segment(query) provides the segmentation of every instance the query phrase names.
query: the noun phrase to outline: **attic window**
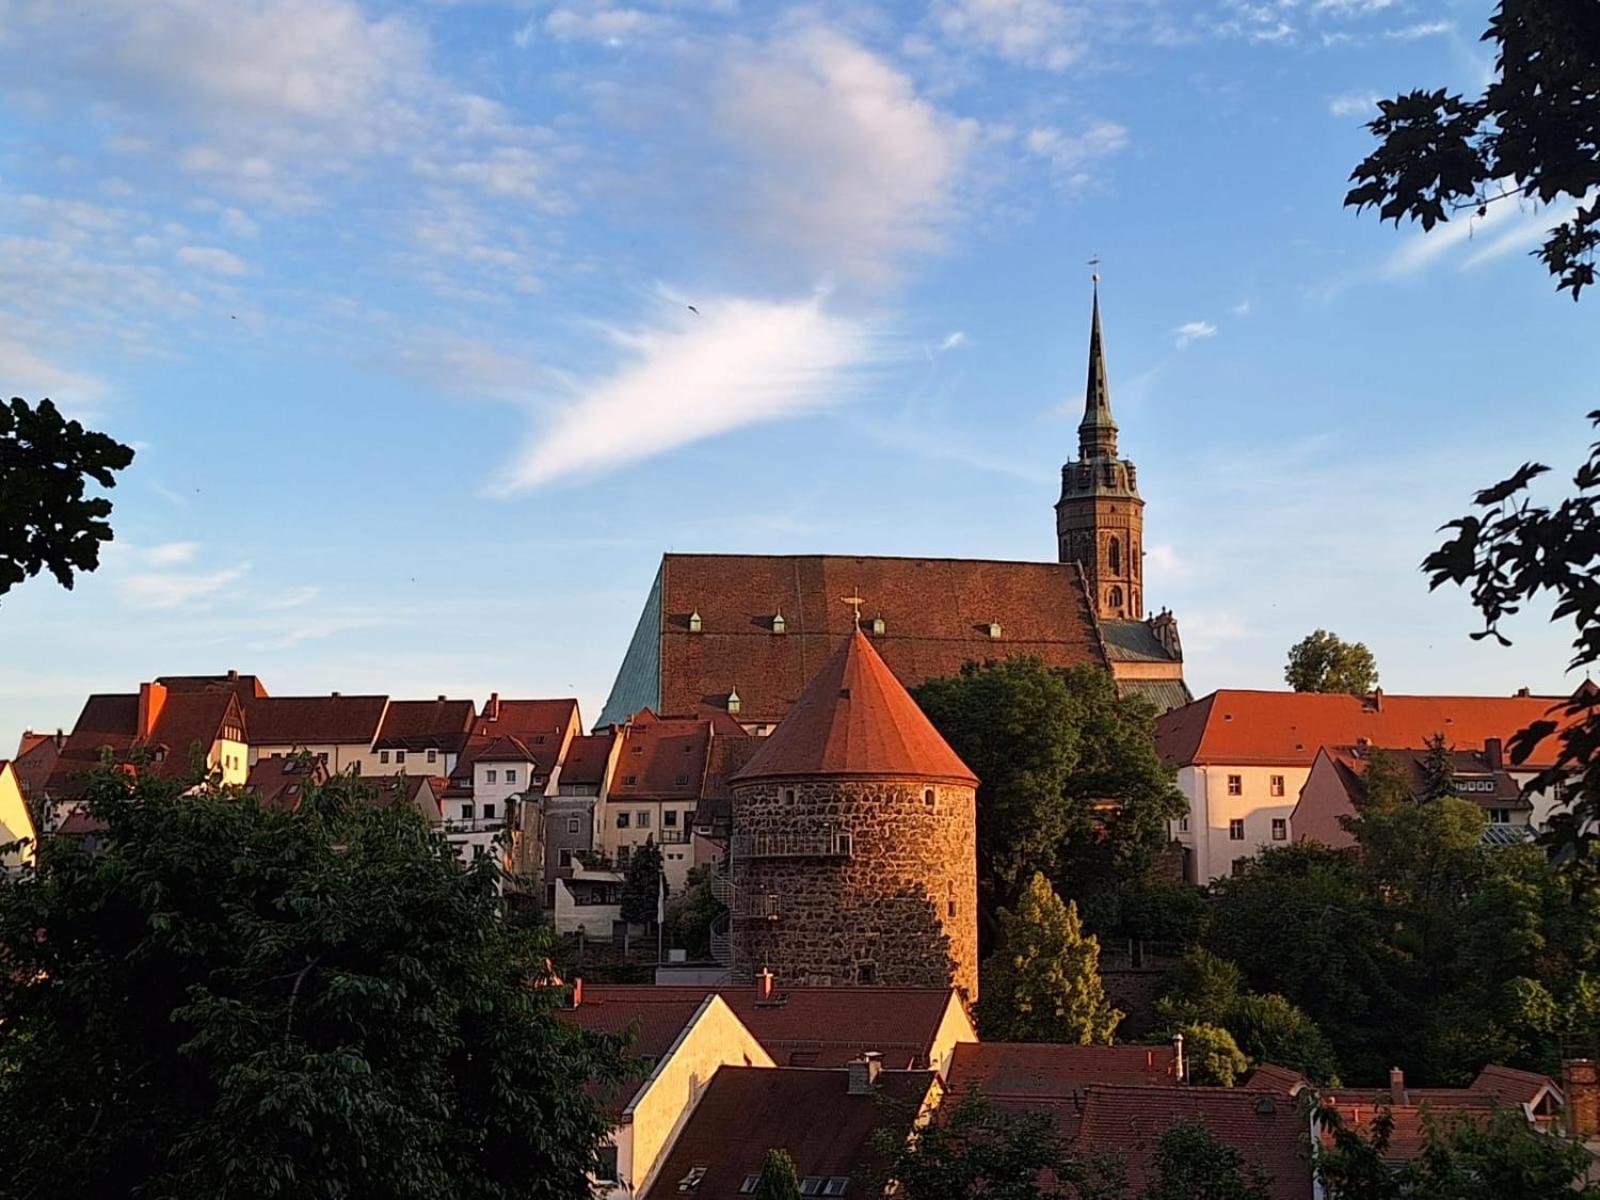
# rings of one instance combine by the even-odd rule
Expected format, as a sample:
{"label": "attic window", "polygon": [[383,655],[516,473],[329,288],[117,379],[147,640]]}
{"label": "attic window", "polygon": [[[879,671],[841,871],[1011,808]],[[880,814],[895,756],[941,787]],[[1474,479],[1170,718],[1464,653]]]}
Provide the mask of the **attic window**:
{"label": "attic window", "polygon": [[623,782],[624,786],[634,786],[637,782],[637,775],[625,775],[623,778]]}
{"label": "attic window", "polygon": [[780,612],[774,614],[771,620],[771,631],[775,634],[784,634],[786,631],[786,624],[784,616]]}
{"label": "attic window", "polygon": [[743,1195],[753,1194],[758,1184],[760,1178],[759,1174],[750,1174],[745,1176],[739,1188],[739,1193]]}
{"label": "attic window", "polygon": [[824,1184],[821,1195],[825,1197],[839,1197],[845,1195],[849,1181],[849,1177],[829,1177]]}
{"label": "attic window", "polygon": [[987,635],[992,640],[1001,640],[1003,631],[999,622],[990,622],[987,627]]}
{"label": "attic window", "polygon": [[698,633],[702,632],[703,623],[702,618],[698,611],[693,611],[688,618],[688,631],[691,633]]}
{"label": "attic window", "polygon": [[817,1196],[822,1195],[822,1188],[826,1181],[824,1177],[814,1176],[808,1176],[800,1181],[799,1194],[804,1197]]}
{"label": "attic window", "polygon": [[685,774],[680,774],[676,776],[675,785],[680,787],[685,786],[689,783],[689,777]]}
{"label": "attic window", "polygon": [[697,1166],[692,1168],[679,1183],[678,1188],[679,1192],[692,1192],[697,1190],[707,1171],[707,1167]]}
{"label": "attic window", "polygon": [[726,711],[730,714],[738,714],[741,709],[742,703],[741,699],[736,690],[729,692],[726,702]]}
{"label": "attic window", "polygon": [[886,623],[884,618],[880,617],[873,617],[869,623],[869,632],[874,635],[879,636],[883,636],[886,631]]}

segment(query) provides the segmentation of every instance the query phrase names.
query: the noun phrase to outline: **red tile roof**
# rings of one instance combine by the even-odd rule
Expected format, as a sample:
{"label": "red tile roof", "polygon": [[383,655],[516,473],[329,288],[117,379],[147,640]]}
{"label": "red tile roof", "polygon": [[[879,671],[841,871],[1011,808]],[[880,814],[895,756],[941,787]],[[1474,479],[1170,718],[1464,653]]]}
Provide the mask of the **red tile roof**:
{"label": "red tile roof", "polygon": [[734,778],[735,783],[758,779],[827,776],[903,777],[946,780],[976,785],[977,779],[923,713],[862,631],[852,630],[776,728]]}
{"label": "red tile roof", "polygon": [[[1369,745],[1421,748],[1431,736],[1442,731],[1452,746],[1479,749],[1487,738],[1499,737],[1508,745],[1513,735],[1539,719],[1561,720],[1566,697],[1486,697],[1328,694],[1238,690],[1222,690],[1156,718],[1157,746],[1167,765],[1216,764],[1310,765],[1321,746]],[[1546,738],[1527,766],[1546,765],[1554,760],[1555,738]]]}
{"label": "red tile roof", "polygon": [[541,773],[547,776],[554,768],[568,732],[581,733],[581,720],[578,702],[573,698],[517,700],[502,700],[496,695],[491,697],[472,725],[472,736],[491,738],[506,735],[518,738],[532,753]]}
{"label": "red tile roof", "polygon": [[1078,1137],[1079,1150],[1112,1152],[1124,1156],[1130,1192],[1140,1195],[1152,1178],[1157,1141],[1175,1122],[1201,1120],[1217,1139],[1241,1153],[1247,1161],[1261,1166],[1269,1177],[1269,1192],[1273,1200],[1309,1200],[1312,1195],[1308,1121],[1297,1112],[1297,1103],[1269,1090],[1201,1087],[1159,1088],[1131,1086],[1092,1086],[1087,1091]]}
{"label": "red tile roof", "polygon": [[692,1194],[700,1200],[741,1200],[741,1185],[748,1175],[759,1174],[769,1149],[782,1148],[790,1154],[800,1177],[848,1178],[846,1197],[869,1195],[871,1182],[881,1171],[883,1163],[874,1146],[874,1135],[886,1127],[908,1133],[936,1078],[931,1072],[882,1071],[875,1089],[855,1096],[847,1092],[848,1071],[723,1066],[718,1070],[676,1139],[644,1196],[649,1200],[680,1197],[679,1184],[691,1171],[704,1170]]}
{"label": "red tile roof", "polygon": [[265,697],[269,694],[263,683],[255,675],[241,675],[235,670],[224,674],[207,676],[159,676],[156,681],[173,692],[216,691],[230,691],[237,695],[242,704],[248,705],[251,700]]}
{"label": "red tile roof", "polygon": [[246,791],[256,796],[262,807],[297,810],[302,802],[305,786],[310,783],[321,783],[327,779],[327,770],[323,764],[315,760],[306,765],[295,757],[267,757],[259,759],[250,769],[244,786]]}
{"label": "red tile roof", "polygon": [[475,704],[469,700],[451,700],[441,698],[434,700],[390,701],[375,743],[380,748],[418,749],[433,748],[458,751],[465,746],[476,717]]}
{"label": "red tile roof", "polygon": [[597,787],[601,785],[613,742],[617,734],[608,729],[593,735],[576,735],[570,742],[562,765],[560,781],[565,785]]}
{"label": "red tile roof", "polygon": [[16,759],[12,760],[18,777],[19,785],[26,794],[32,796],[42,794],[59,758],[60,751],[66,740],[63,735],[58,743],[56,735],[35,734],[29,731],[23,734]]}
{"label": "red tile roof", "polygon": [[621,732],[622,741],[608,799],[618,801],[641,799],[696,800],[702,793],[711,738],[711,724],[699,718],[663,719],[644,709]]}
{"label": "red tile roof", "polygon": [[1299,1071],[1272,1063],[1263,1063],[1254,1069],[1243,1085],[1251,1089],[1266,1089],[1280,1092],[1286,1095],[1293,1095],[1308,1082]]}
{"label": "red tile roof", "polygon": [[[780,718],[853,628],[852,608],[840,598],[859,594],[864,621],[883,618],[886,632],[874,637],[892,671],[910,687],[932,677],[956,674],[964,663],[1031,654],[1054,666],[1109,665],[1077,568],[1071,564],[842,556],[668,555],[662,559],[659,711],[691,714],[703,703],[722,704],[733,689],[741,695],[741,720],[770,721]],[[784,616],[786,633],[772,632],[772,617]],[[701,632],[689,632],[689,617],[699,612]],[[990,624],[1000,626],[1000,639],[990,639]]]}
{"label": "red tile roof", "polygon": [[1121,1084],[1155,1086],[1177,1086],[1175,1055],[1171,1045],[1149,1046],[1126,1045],[1114,1046],[981,1042],[957,1044],[947,1078],[951,1090],[975,1086],[990,1098],[1069,1098],[1091,1084]]}
{"label": "red tile roof", "polygon": [[102,749],[109,747],[115,761],[127,761],[136,747],[152,756],[145,770],[164,778],[180,778],[191,772],[191,749],[196,746],[207,753],[227,723],[244,730],[244,718],[234,688],[215,687],[168,691],[149,737],[139,738],[140,695],[136,694],[91,695],[59,756],[46,788],[56,799],[77,795],[83,774],[99,765]]}
{"label": "red tile roof", "polygon": [[1503,1104],[1533,1104],[1547,1090],[1559,1099],[1563,1096],[1556,1081],[1543,1074],[1492,1064],[1483,1068],[1471,1086],[1473,1091],[1490,1094]]}
{"label": "red tile roof", "polygon": [[369,746],[376,737],[388,700],[382,695],[334,695],[324,696],[291,696],[258,698],[247,702],[247,715],[252,744],[260,746],[308,746],[322,744],[358,744]]}
{"label": "red tile roof", "polygon": [[939,1029],[952,1001],[952,992],[941,989],[858,987],[779,988],[770,1002],[762,1002],[753,986],[661,986],[597,985],[585,983],[582,1007],[561,1011],[564,1018],[599,1032],[623,1032],[636,1018],[640,1024],[639,1054],[662,1055],[708,994],[719,994],[778,1065],[838,1067],[869,1051],[881,1052],[886,1068],[927,1067]]}
{"label": "red tile roof", "polygon": [[1369,1137],[1374,1135],[1374,1122],[1380,1111],[1386,1112],[1393,1122],[1387,1147],[1383,1155],[1384,1160],[1391,1163],[1406,1162],[1418,1157],[1426,1146],[1429,1121],[1444,1130],[1455,1124],[1479,1119],[1489,1112],[1487,1108],[1468,1109],[1443,1104],[1391,1105],[1386,1102],[1375,1104],[1370,1101],[1360,1103],[1333,1103],[1346,1128],[1360,1132]]}
{"label": "red tile roof", "polygon": [[538,764],[538,758],[521,739],[507,734],[489,740],[487,745],[476,751],[473,757],[474,762],[524,762]]}

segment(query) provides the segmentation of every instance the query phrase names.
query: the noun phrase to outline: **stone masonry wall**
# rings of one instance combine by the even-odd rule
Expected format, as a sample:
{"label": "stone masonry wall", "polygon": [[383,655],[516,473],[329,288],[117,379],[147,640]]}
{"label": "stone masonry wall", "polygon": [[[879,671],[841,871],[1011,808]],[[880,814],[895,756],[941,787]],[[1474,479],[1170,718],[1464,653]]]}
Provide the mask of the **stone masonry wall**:
{"label": "stone masonry wall", "polygon": [[[734,790],[732,860],[736,896],[733,924],[734,968],[755,971],[767,966],[781,983],[823,985],[958,986],[970,1002],[977,997],[977,929],[975,793],[972,787],[901,780],[809,780],[757,782]],[[740,857],[739,835],[819,836],[830,830],[851,835],[850,857]]]}

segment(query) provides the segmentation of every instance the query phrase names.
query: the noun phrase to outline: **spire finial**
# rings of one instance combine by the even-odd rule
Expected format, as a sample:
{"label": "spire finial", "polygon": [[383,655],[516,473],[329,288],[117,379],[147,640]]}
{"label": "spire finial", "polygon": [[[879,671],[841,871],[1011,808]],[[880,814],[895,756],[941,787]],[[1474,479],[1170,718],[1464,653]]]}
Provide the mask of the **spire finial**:
{"label": "spire finial", "polygon": [[[1090,345],[1084,416],[1079,426],[1080,442],[1080,456],[1085,459],[1115,456],[1117,428],[1110,409],[1108,374],[1105,362],[1098,298],[1099,272],[1095,271],[1091,276],[1093,293]],[[1097,267],[1100,261],[1097,255],[1089,260],[1089,265]]]}
{"label": "spire finial", "polygon": [[864,598],[859,595],[859,588],[855,588],[851,595],[841,598],[841,602],[852,605],[854,626],[858,630],[860,629],[861,613],[861,604],[865,602]]}

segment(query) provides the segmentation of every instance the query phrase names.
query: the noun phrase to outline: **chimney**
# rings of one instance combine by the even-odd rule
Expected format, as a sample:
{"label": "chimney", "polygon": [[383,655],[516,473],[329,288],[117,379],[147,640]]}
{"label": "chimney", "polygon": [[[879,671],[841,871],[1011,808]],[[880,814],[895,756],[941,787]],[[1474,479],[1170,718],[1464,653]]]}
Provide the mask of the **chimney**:
{"label": "chimney", "polygon": [[436,698],[438,702],[445,702],[447,697],[443,694],[439,694]]}
{"label": "chimney", "polygon": [[1392,1067],[1389,1072],[1389,1092],[1392,1104],[1403,1105],[1407,1103],[1407,1096],[1404,1073],[1400,1067]]}
{"label": "chimney", "polygon": [[140,684],[138,719],[138,738],[149,738],[159,718],[167,697],[167,687],[154,681]]}
{"label": "chimney", "polygon": [[1565,1099],[1565,1111],[1568,1131],[1575,1139],[1586,1140],[1600,1136],[1600,1063],[1588,1058],[1562,1060],[1562,1088]]}
{"label": "chimney", "polygon": [[769,1002],[773,999],[774,983],[774,977],[771,971],[765,967],[756,975],[757,1002]]}
{"label": "chimney", "polygon": [[1525,686],[1519,688],[1514,694],[1514,698],[1531,698],[1531,692],[1529,688]]}
{"label": "chimney", "polygon": [[1184,1039],[1182,1033],[1177,1033],[1171,1038],[1175,1057],[1175,1077],[1178,1082],[1186,1082],[1187,1075],[1184,1048]]}
{"label": "chimney", "polygon": [[236,669],[229,669],[227,673],[227,678],[229,682],[237,682],[239,679],[239,671]]}
{"label": "chimney", "polygon": [[1503,769],[1504,764],[1503,743],[1500,737],[1486,737],[1484,745],[1485,756],[1491,770],[1499,771]]}
{"label": "chimney", "polygon": [[870,1095],[875,1091],[878,1078],[881,1071],[881,1053],[874,1051],[867,1051],[858,1059],[850,1062],[847,1067],[848,1075],[847,1095]]}
{"label": "chimney", "polygon": [[58,728],[54,736],[54,740],[58,750],[63,747],[66,739],[63,729]]}
{"label": "chimney", "polygon": [[583,980],[581,976],[576,976],[573,981],[570,998],[570,1008],[575,1009],[580,1008],[583,1002]]}
{"label": "chimney", "polygon": [[1372,704],[1375,711],[1379,712],[1383,712],[1383,692],[1381,688],[1374,688],[1372,695]]}
{"label": "chimney", "polygon": [[338,691],[334,691],[330,694],[333,699],[341,698],[341,693]]}
{"label": "chimney", "polygon": [[485,704],[483,716],[487,720],[493,722],[498,720],[500,703],[498,692],[492,693]]}

